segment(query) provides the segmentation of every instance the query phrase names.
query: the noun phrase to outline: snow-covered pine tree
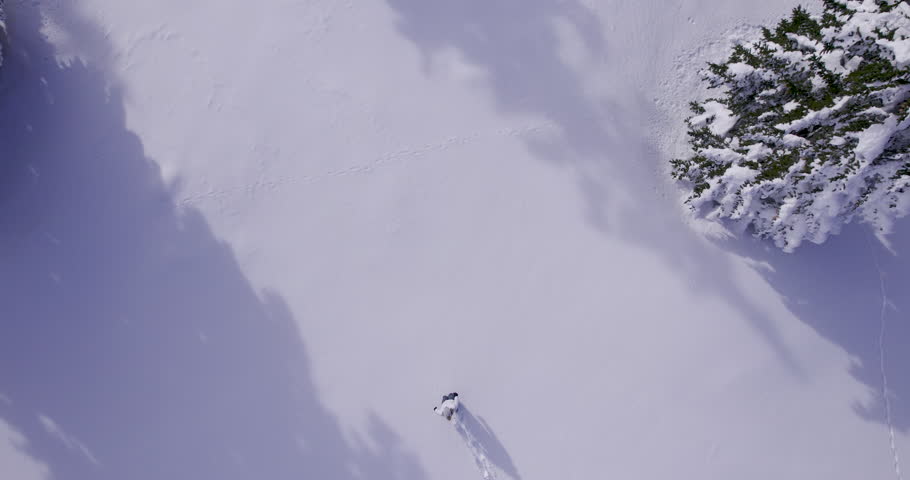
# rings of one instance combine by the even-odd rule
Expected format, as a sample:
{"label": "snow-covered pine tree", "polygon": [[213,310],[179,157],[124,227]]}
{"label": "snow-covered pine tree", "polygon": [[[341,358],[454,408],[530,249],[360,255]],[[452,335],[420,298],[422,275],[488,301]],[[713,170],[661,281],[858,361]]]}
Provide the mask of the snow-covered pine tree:
{"label": "snow-covered pine tree", "polygon": [[853,220],[865,222],[881,233],[888,233],[895,219],[907,215],[910,205],[910,2],[904,0],[824,0],[822,15],[811,15],[800,7],[772,30],[764,28],[760,39],[735,46],[729,58],[723,63],[709,65],[704,77],[710,87],[722,91],[717,97],[690,104],[694,115],[687,119],[692,156],[672,161],[673,176],[691,189],[685,202],[706,218],[733,221],[751,230],[758,237],[769,238],[786,251],[792,251],[805,239],[819,244]]}

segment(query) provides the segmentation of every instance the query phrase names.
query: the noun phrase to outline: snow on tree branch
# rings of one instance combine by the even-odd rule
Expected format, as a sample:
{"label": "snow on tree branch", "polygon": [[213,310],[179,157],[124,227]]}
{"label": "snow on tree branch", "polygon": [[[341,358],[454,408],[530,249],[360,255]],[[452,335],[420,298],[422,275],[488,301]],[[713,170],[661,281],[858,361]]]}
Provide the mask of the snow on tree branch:
{"label": "snow on tree branch", "polygon": [[866,223],[882,233],[888,233],[894,221],[910,212],[910,5],[906,0],[825,1],[822,15],[811,15],[799,6],[773,29],[764,29],[760,39],[737,45],[724,63],[709,64],[703,79],[720,92],[719,96],[690,104],[694,115],[687,119],[692,156],[672,161],[673,176],[689,188],[687,204],[698,213],[710,219],[735,221],[749,228],[756,236],[771,239],[785,251],[793,251],[804,239],[819,244],[853,220]]}

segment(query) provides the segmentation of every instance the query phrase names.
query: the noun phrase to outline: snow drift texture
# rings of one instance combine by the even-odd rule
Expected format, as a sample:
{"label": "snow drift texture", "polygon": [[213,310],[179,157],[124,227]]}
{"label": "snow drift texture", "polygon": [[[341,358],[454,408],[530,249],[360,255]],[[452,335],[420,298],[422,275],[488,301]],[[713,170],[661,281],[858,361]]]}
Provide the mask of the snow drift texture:
{"label": "snow drift texture", "polygon": [[856,218],[883,233],[890,232],[894,219],[906,215],[910,206],[907,190],[910,180],[910,158],[908,154],[910,118],[910,6],[906,2],[825,0],[822,15],[814,16],[799,7],[773,30],[764,29],[762,38],[736,46],[723,64],[711,64],[705,76],[711,88],[722,88],[724,95],[691,105],[694,114],[688,121],[693,157],[673,161],[674,177],[690,182],[691,193],[686,200],[694,209],[712,219],[731,219],[790,252],[804,240],[820,243]]}

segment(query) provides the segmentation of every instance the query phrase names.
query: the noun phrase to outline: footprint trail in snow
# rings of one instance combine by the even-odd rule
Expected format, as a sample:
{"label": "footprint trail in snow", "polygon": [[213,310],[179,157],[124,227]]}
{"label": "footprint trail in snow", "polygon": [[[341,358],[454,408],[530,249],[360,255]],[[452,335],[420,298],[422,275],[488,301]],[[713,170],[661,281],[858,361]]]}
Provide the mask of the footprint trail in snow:
{"label": "footprint trail in snow", "polygon": [[456,430],[463,439],[484,479],[487,480],[495,480],[497,477],[494,472],[494,466],[487,456],[484,446],[480,443],[470,429],[463,420],[462,413],[460,412],[452,421]]}

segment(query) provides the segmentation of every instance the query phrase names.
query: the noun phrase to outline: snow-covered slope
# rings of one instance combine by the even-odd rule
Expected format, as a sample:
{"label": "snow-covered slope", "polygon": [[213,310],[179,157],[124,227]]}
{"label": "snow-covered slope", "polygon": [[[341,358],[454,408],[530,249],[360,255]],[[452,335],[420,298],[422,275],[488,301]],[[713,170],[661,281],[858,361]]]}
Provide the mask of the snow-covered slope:
{"label": "snow-covered slope", "polygon": [[[900,460],[910,458],[907,361],[910,228],[898,224],[890,253],[857,229],[789,256],[750,240],[706,240],[685,224],[664,181],[666,160],[679,149],[686,103],[696,93],[695,68],[724,49],[728,38],[780,17],[795,5],[790,1],[369,0],[237,1],[7,1],[11,39],[0,81],[0,158],[5,158],[0,193],[0,470],[4,478],[143,479],[356,478],[414,480],[479,478],[486,461],[497,479],[607,478],[798,479],[895,478]],[[452,389],[465,401],[464,429],[456,430],[430,411]]]}

